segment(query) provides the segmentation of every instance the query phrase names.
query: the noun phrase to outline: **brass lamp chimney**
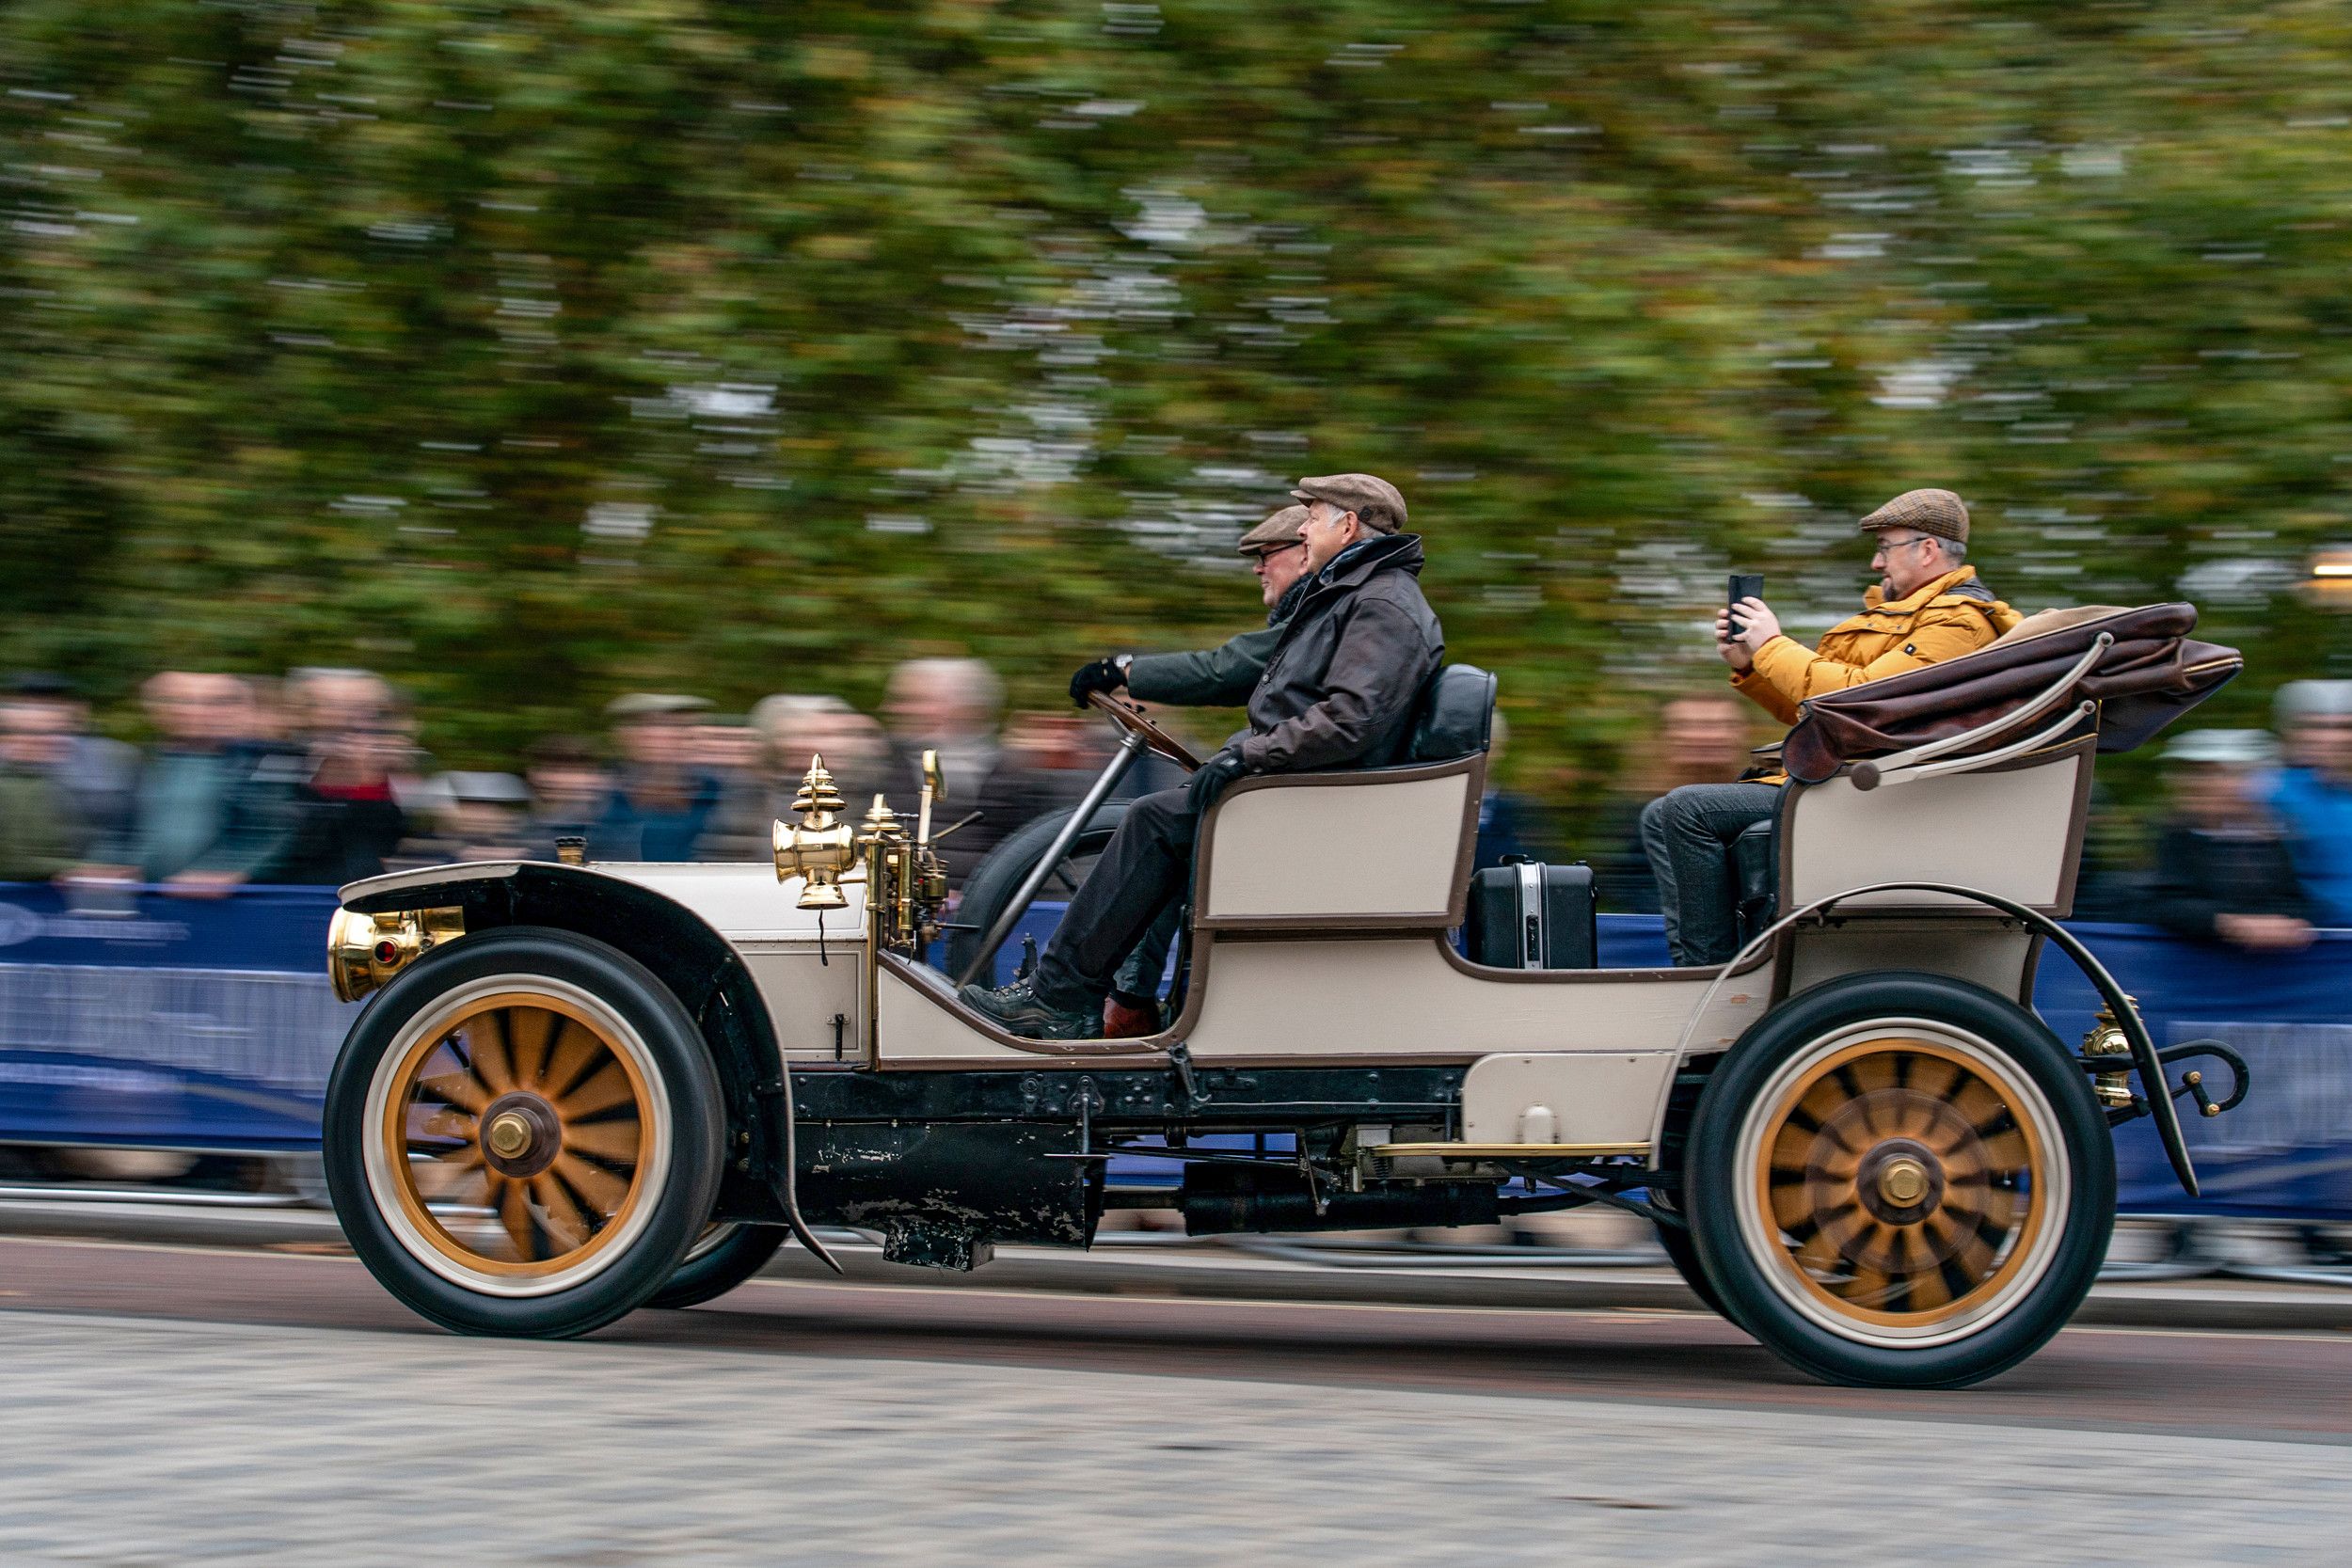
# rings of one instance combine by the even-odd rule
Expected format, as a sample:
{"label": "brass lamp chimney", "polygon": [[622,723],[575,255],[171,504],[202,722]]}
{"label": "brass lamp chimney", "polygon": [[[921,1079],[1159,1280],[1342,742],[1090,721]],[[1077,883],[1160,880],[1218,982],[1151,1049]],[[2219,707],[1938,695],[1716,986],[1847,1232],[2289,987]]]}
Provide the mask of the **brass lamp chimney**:
{"label": "brass lamp chimney", "polygon": [[790,809],[802,816],[798,824],[780,818],[774,823],[772,835],[773,862],[779,882],[799,875],[805,882],[796,904],[802,910],[832,910],[847,907],[839,878],[857,863],[856,830],[839,816],[846,804],[819,755],[814,755]]}

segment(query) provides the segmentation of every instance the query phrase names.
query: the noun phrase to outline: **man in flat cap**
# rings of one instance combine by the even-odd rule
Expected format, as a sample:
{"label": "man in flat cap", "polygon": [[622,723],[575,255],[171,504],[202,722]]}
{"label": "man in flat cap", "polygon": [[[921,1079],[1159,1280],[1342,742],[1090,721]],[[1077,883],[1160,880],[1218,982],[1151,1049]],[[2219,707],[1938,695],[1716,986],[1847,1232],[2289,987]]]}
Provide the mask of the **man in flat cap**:
{"label": "man in flat cap", "polygon": [[[1811,651],[1784,635],[1772,611],[1759,597],[1716,616],[1717,649],[1732,672],[1731,686],[1784,723],[1793,724],[1805,699],[1954,657],[1987,645],[2022,618],[1977,579],[1975,568],[1965,564],[1970,517],[1960,497],[1947,489],[1908,490],[1859,520],[1858,529],[1875,539],[1871,567],[1882,578],[1865,593],[1863,611],[1833,626]],[[1735,955],[1738,925],[1727,848],[1742,831],[1773,814],[1785,775],[1770,771],[1753,782],[1683,786],[1650,803],[1641,816],[1642,834],[1660,891],[1668,941],[1678,965],[1723,964]]]}
{"label": "man in flat cap", "polygon": [[2307,679],[2285,683],[2273,699],[2276,722],[2282,743],[2284,767],[2265,772],[2256,787],[2260,800],[2287,829],[2301,880],[2312,898],[2314,923],[2331,927],[2352,924],[2352,680]]}
{"label": "man in flat cap", "polygon": [[1246,699],[1250,727],[1203,764],[1185,787],[1137,798],[1074,898],[1031,975],[994,990],[968,985],[961,993],[965,1003],[1014,1034],[1038,1038],[1100,1038],[1104,1006],[1120,965],[1184,888],[1200,821],[1232,782],[1249,774],[1382,766],[1403,754],[1419,694],[1442,659],[1442,631],[1417,583],[1423,558],[1420,537],[1403,532],[1405,502],[1393,486],[1369,474],[1304,479],[1293,492],[1306,515],[1296,522],[1306,580]]}

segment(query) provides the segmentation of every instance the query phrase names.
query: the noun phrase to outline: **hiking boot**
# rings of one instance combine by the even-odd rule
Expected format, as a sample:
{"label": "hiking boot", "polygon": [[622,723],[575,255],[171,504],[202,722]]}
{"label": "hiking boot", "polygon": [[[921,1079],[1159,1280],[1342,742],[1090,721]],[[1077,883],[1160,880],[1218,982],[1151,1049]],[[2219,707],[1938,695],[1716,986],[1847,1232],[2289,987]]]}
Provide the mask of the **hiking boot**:
{"label": "hiking boot", "polygon": [[1025,977],[993,990],[973,983],[960,989],[959,1001],[1011,1034],[1032,1039],[1089,1039],[1103,1037],[1100,1009],[1072,1010],[1054,1006],[1035,995],[1030,978]]}

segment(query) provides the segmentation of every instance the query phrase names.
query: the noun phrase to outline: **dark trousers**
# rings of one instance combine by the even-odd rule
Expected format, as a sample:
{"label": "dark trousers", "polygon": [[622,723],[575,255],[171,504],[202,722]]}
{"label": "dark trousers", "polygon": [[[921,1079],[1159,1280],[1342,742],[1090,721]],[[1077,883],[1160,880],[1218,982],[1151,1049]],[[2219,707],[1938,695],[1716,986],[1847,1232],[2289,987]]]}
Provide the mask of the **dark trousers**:
{"label": "dark trousers", "polygon": [[1167,909],[1182,896],[1190,870],[1198,826],[1185,788],[1177,788],[1137,797],[1076,894],[1036,965],[1035,994],[1051,1006],[1073,1010],[1099,1009],[1123,962]]}
{"label": "dark trousers", "polygon": [[1779,802],[1781,785],[1737,784],[1684,785],[1650,802],[1640,815],[1641,836],[1657,883],[1667,940],[1677,966],[1722,965],[1738,953],[1738,891],[1730,863],[1730,844],[1749,827],[1772,816]]}

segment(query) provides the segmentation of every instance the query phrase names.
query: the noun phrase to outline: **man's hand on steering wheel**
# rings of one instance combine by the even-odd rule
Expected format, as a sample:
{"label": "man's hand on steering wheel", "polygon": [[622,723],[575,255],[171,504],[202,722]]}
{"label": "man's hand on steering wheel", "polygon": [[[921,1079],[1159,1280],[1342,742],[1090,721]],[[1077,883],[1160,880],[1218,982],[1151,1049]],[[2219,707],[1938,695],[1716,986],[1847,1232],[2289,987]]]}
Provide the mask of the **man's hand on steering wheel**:
{"label": "man's hand on steering wheel", "polygon": [[1110,656],[1082,666],[1072,677],[1069,689],[1073,705],[1081,709],[1089,707],[1089,694],[1098,691],[1106,693],[1118,690],[1126,684],[1126,674],[1122,656]]}

